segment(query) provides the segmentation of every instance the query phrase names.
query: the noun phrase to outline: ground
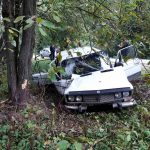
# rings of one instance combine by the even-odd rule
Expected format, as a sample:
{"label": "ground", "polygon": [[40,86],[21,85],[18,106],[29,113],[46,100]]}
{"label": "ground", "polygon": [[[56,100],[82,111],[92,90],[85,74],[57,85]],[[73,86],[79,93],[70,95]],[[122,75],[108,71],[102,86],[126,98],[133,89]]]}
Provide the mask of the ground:
{"label": "ground", "polygon": [[45,88],[33,89],[32,87],[32,96],[31,96],[26,109],[22,110],[17,110],[17,108],[10,106],[9,102],[1,103],[0,108],[0,149],[40,149],[58,149],[62,150],[69,149],[74,149],[78,150],[82,149],[109,150],[149,150],[150,148],[150,82],[150,78],[148,74],[147,76],[133,82],[134,88],[134,97],[137,101],[137,106],[121,110],[114,110],[106,107],[92,108],[85,113],[81,114],[75,112],[71,112],[67,110],[61,105],[60,100],[62,99],[53,88],[49,89],[53,95],[48,92],[45,97]]}

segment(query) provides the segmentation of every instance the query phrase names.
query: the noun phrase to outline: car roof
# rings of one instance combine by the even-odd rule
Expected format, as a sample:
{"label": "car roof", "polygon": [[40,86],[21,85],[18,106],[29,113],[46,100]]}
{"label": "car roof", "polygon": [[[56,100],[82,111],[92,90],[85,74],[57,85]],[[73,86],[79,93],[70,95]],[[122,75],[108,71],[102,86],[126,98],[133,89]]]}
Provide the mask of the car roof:
{"label": "car roof", "polygon": [[45,47],[45,48],[42,49],[45,50],[49,50],[50,52],[50,48],[49,47]]}
{"label": "car roof", "polygon": [[79,47],[67,50],[61,51],[62,61],[66,59],[78,57],[90,54],[97,52],[103,51],[94,47],[86,46],[84,47]]}

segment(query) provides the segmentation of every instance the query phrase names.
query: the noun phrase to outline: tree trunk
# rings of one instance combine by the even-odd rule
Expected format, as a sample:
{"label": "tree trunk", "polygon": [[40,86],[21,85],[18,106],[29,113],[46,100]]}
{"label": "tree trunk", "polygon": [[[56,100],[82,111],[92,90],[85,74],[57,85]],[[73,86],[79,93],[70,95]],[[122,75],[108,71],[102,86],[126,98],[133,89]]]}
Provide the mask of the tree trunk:
{"label": "tree trunk", "polygon": [[[27,91],[28,87],[28,83],[30,76],[31,62],[33,50],[33,48],[35,37],[34,30],[34,26],[32,26],[32,27],[28,29],[23,31],[22,40],[19,56],[18,63],[18,91],[17,91],[20,95],[18,100],[20,104],[21,103],[27,102],[26,101],[28,97],[28,93]],[[36,1],[34,0],[27,0],[29,1],[24,0],[23,3],[23,15],[27,17],[26,19],[28,19],[30,17],[35,15],[36,11]]]}
{"label": "tree trunk", "polygon": [[[5,31],[3,36],[6,50],[6,54],[7,70],[8,86],[8,90],[10,95],[10,97],[14,97],[16,92],[17,82],[16,68],[15,59],[15,53],[14,55],[15,50],[13,49],[9,39],[9,34],[8,29],[13,26],[12,22],[6,22],[4,23],[5,27]],[[10,20],[13,20],[13,15],[14,1],[12,0],[13,1],[7,0],[3,0],[2,11],[2,13],[3,17],[10,18]]]}
{"label": "tree trunk", "polygon": [[[26,104],[26,102],[28,98],[28,84],[30,76],[31,70],[31,62],[34,45],[35,37],[35,29],[34,25],[31,27],[25,30],[23,30],[22,35],[22,40],[20,44],[20,46],[19,47],[17,42],[17,46],[11,50],[9,49],[12,49],[11,43],[9,41],[9,35],[8,31],[9,27],[14,27],[14,25],[13,20],[20,15],[17,13],[19,12],[23,13],[21,15],[25,16],[25,20],[32,17],[36,15],[36,0],[3,0],[3,17],[7,17],[11,19],[11,23],[5,22],[5,29],[4,38],[6,43],[7,55],[6,57],[7,61],[8,82],[9,91],[11,94],[10,93],[10,98],[15,104],[22,105]],[[19,41],[17,38],[20,38],[18,37],[14,39],[16,40],[14,41]],[[20,10],[18,10],[18,9],[20,5]]]}

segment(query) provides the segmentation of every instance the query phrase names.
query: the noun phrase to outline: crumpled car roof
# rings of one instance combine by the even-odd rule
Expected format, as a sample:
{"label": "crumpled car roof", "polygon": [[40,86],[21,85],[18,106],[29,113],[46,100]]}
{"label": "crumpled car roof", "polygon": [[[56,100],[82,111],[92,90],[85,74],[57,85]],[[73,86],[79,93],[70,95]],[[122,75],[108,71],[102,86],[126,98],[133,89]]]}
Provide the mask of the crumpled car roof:
{"label": "crumpled car roof", "polygon": [[61,51],[62,61],[66,59],[77,57],[79,57],[79,53],[81,57],[82,56],[87,55],[89,54],[102,51],[103,50],[101,50],[94,47],[87,46],[83,47],[78,47],[76,48],[63,51]]}

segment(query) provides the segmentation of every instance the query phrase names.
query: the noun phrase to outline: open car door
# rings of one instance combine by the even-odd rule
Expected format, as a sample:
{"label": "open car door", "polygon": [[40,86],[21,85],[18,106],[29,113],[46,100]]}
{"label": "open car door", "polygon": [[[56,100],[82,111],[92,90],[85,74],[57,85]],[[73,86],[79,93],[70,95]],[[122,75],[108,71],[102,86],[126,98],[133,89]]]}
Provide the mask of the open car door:
{"label": "open car door", "polygon": [[117,56],[116,60],[115,61],[114,67],[121,66],[123,66],[125,72],[129,81],[136,79],[141,75],[141,66],[140,61],[137,56],[137,52],[133,45],[129,46],[119,50]]}

